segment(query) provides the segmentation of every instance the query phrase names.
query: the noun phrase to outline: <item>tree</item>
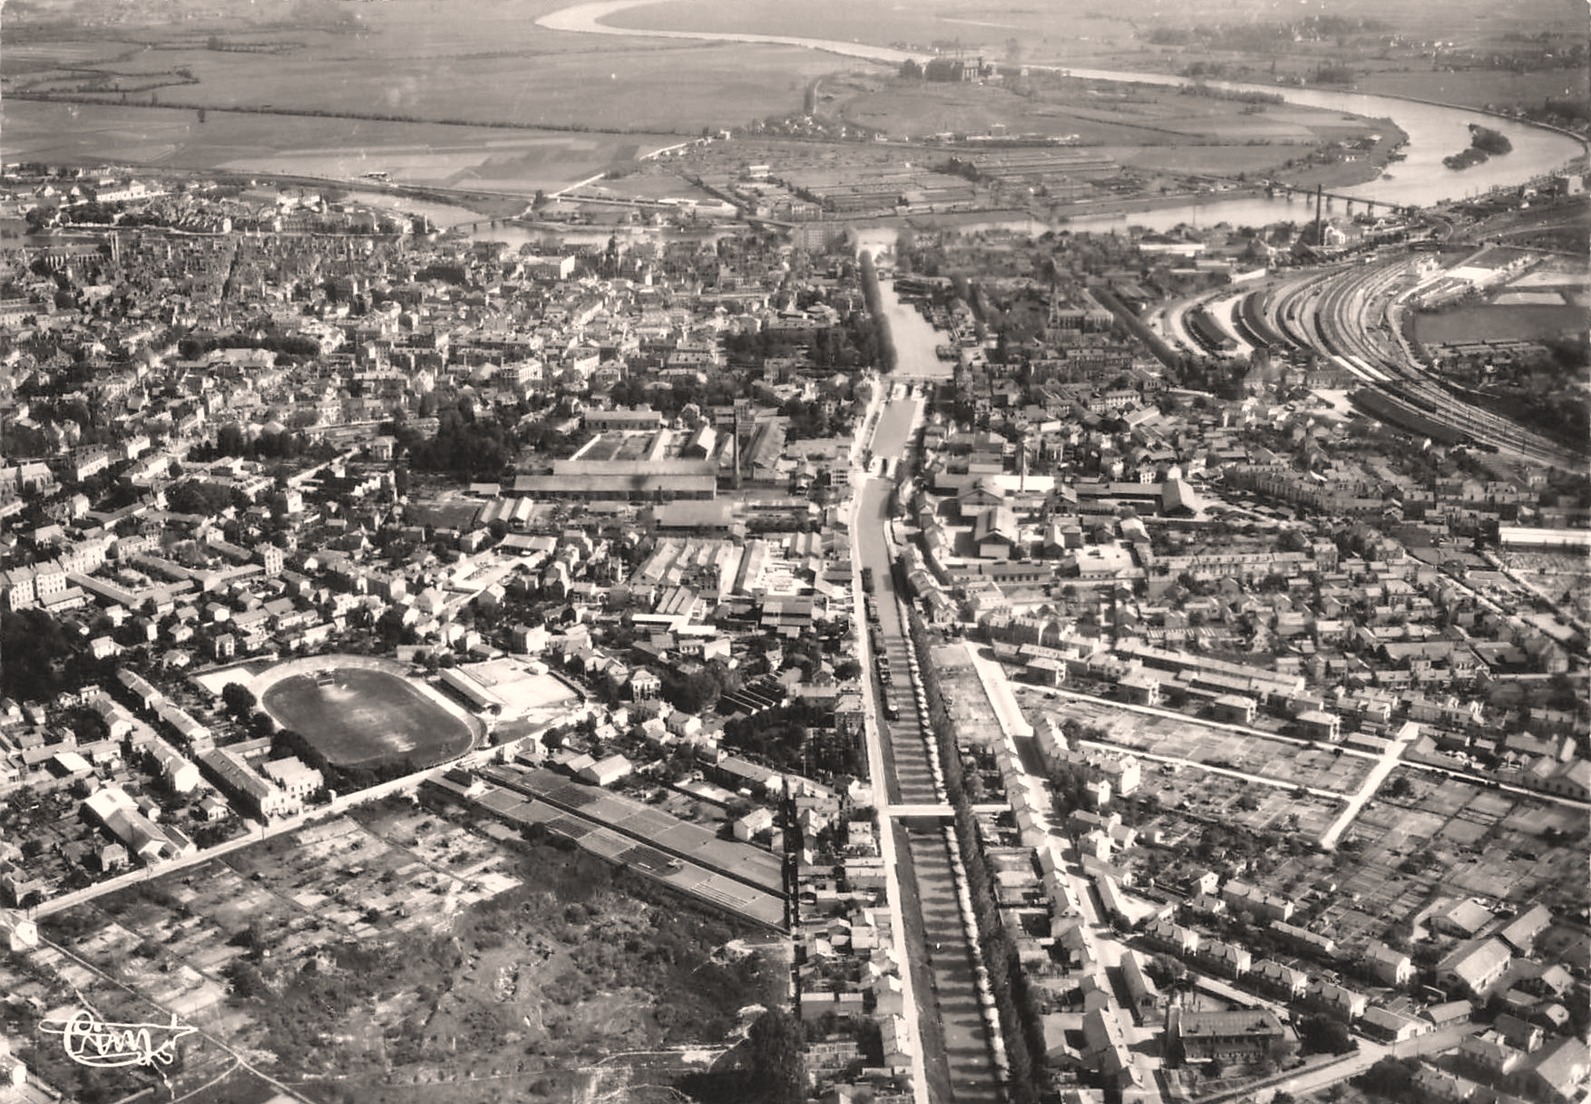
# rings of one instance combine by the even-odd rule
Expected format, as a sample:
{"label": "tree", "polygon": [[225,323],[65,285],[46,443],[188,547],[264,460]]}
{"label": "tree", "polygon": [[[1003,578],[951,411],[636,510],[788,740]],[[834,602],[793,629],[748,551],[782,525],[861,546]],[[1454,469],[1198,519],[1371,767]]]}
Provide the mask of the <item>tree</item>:
{"label": "tree", "polygon": [[747,1034],[748,1076],[748,1099],[775,1104],[801,1104],[805,1097],[806,1075],[804,1064],[802,1032],[800,1022],[783,1009],[775,1008],[765,1013],[752,1024]]}
{"label": "tree", "polygon": [[1357,1049],[1357,1044],[1344,1024],[1333,1018],[1323,1015],[1303,1016],[1298,1023],[1298,1034],[1306,1050],[1313,1053],[1345,1054]]}
{"label": "tree", "polygon": [[1353,1079],[1355,1085],[1366,1091],[1390,1100],[1407,1100],[1413,1076],[1418,1068],[1418,1060],[1387,1057],[1380,1060],[1364,1073]]}
{"label": "tree", "polygon": [[65,667],[73,652],[71,643],[58,622],[43,610],[31,609],[0,614],[0,655],[5,659],[0,665],[0,692],[19,701],[43,700],[52,697],[69,684]]}
{"label": "tree", "polygon": [[223,970],[231,983],[234,995],[243,1000],[270,995],[271,991],[257,968],[246,959],[239,958],[234,960]]}
{"label": "tree", "polygon": [[228,713],[240,722],[248,717],[257,704],[256,695],[240,682],[230,682],[224,686],[221,696]]}

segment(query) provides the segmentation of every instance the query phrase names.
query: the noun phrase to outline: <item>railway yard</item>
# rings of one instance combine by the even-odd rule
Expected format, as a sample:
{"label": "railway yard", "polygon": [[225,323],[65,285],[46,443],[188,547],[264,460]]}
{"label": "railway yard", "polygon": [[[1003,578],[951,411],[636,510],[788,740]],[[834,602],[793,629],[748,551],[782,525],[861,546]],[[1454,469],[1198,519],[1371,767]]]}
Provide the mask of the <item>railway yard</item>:
{"label": "railway yard", "polygon": [[1409,318],[1423,303],[1479,286],[1504,285],[1530,273],[1548,257],[1524,252],[1497,269],[1475,265],[1489,251],[1485,245],[1460,255],[1418,251],[1401,246],[1349,260],[1280,273],[1242,291],[1226,288],[1166,307],[1159,316],[1167,341],[1192,353],[1228,357],[1311,352],[1338,368],[1351,390],[1354,405],[1370,416],[1447,444],[1469,444],[1516,459],[1570,470],[1578,465],[1575,453],[1564,444],[1482,404],[1477,396],[1442,380],[1433,356],[1409,338]]}

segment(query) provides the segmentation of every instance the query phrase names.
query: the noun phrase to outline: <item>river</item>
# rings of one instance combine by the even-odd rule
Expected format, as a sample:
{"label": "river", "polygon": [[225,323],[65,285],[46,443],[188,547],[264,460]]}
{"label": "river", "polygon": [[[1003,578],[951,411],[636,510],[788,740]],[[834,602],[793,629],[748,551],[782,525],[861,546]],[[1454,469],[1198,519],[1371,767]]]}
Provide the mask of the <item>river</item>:
{"label": "river", "polygon": [[[1292,103],[1373,118],[1392,118],[1407,135],[1406,160],[1392,164],[1392,176],[1357,185],[1336,187],[1335,192],[1383,205],[1429,206],[1502,187],[1511,187],[1561,170],[1585,151],[1582,143],[1571,136],[1511,120],[1490,117],[1477,110],[1432,104],[1390,96],[1228,82],[1210,82],[1221,89],[1273,93]],[[1244,195],[1236,197],[1205,196],[1148,211],[1079,215],[1055,221],[1055,229],[1104,232],[1134,225],[1163,230],[1180,224],[1258,226],[1284,221],[1306,221],[1313,213],[1305,198]],[[660,0],[597,0],[556,10],[536,20],[540,26],[557,31],[618,36],[700,40],[794,46],[897,66],[911,55],[890,47],[815,38],[724,32],[632,29],[601,22],[629,8],[656,3]],[[378,189],[361,189],[355,197],[363,202],[426,215],[439,227],[482,222],[468,236],[519,245],[586,238],[603,241],[613,232],[625,237],[632,229],[600,227],[568,232],[504,223],[493,229],[480,215],[461,207],[415,199]],[[1448,170],[1441,159],[1469,146],[1468,125],[1477,121],[1500,132],[1512,142],[1512,152],[1463,171]],[[1173,86],[1189,82],[1173,75],[1056,67],[1079,78]],[[1049,224],[1034,219],[991,219],[968,224],[964,229],[1002,228],[1031,233],[1042,232]]]}
{"label": "river", "polygon": [[[1511,120],[1490,117],[1478,110],[1433,104],[1391,96],[1229,82],[1207,82],[1221,89],[1274,93],[1291,103],[1372,118],[1392,118],[1408,136],[1407,159],[1393,164],[1392,177],[1334,189],[1339,193],[1383,205],[1429,206],[1502,187],[1511,187],[1560,170],[1586,150],[1582,143],[1571,136]],[[655,0],[598,0],[557,10],[536,20],[541,27],[570,32],[795,46],[896,65],[910,56],[897,49],[861,43],[802,37],[702,31],[629,29],[602,21],[626,9],[659,2]],[[1254,225],[1308,217],[1301,202],[1246,196],[1232,199],[1210,199],[1149,212],[1074,218],[1062,225],[1073,230],[1105,230],[1133,224],[1163,229],[1180,223]],[[1504,134],[1514,146],[1511,152],[1461,172],[1446,168],[1441,159],[1469,147],[1469,124],[1478,122]],[[1078,78],[1174,86],[1190,82],[1174,75],[1055,67]]]}

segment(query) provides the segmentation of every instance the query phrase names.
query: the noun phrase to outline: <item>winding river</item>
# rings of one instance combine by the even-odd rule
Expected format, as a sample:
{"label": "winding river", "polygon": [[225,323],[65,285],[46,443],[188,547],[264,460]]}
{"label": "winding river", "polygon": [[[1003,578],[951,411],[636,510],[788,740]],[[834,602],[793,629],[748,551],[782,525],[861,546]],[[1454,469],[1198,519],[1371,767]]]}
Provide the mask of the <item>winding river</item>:
{"label": "winding river", "polygon": [[[1392,118],[1408,136],[1407,159],[1392,166],[1393,177],[1335,189],[1338,193],[1384,205],[1427,206],[1525,182],[1558,171],[1586,150],[1583,143],[1569,135],[1468,109],[1390,96],[1230,82],[1207,82],[1222,89],[1276,93],[1291,103],[1372,118]],[[550,30],[619,36],[718,41],[802,47],[896,66],[913,55],[893,48],[817,38],[725,32],[630,29],[603,21],[627,9],[657,3],[661,0],[596,0],[547,13],[536,22]],[[1222,221],[1252,225],[1303,217],[1304,201],[1247,196],[1233,199],[1209,199],[1147,212],[1071,218],[1066,224],[1071,229],[1105,229],[1133,224],[1161,228],[1183,223],[1212,224]],[[1460,172],[1446,168],[1441,159],[1469,146],[1468,124],[1481,122],[1507,136],[1513,152]],[[1080,78],[1173,86],[1189,83],[1179,76],[1066,67],[1063,72]]]}

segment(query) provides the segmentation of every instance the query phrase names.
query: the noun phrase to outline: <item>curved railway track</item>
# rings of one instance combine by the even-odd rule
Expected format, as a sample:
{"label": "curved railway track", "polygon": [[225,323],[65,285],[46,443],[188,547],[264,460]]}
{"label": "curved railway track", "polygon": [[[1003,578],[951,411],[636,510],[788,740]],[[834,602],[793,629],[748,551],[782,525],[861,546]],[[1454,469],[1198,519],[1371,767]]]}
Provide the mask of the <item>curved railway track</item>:
{"label": "curved railway track", "polygon": [[1532,462],[1573,469],[1578,462],[1570,450],[1512,420],[1449,391],[1420,364],[1394,329],[1394,307],[1412,272],[1413,258],[1406,256],[1369,265],[1349,264],[1300,275],[1274,290],[1260,288],[1244,296],[1232,316],[1240,337],[1257,349],[1284,351],[1289,348],[1307,349],[1332,360],[1385,401],[1366,411],[1381,419],[1403,407],[1409,414],[1402,419],[1405,428],[1443,427],[1440,436],[1516,455]]}

